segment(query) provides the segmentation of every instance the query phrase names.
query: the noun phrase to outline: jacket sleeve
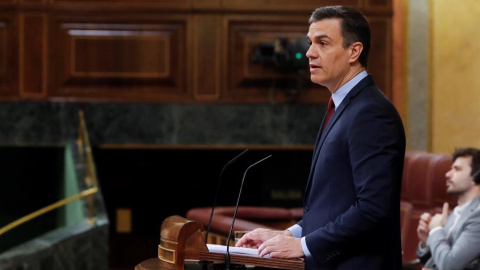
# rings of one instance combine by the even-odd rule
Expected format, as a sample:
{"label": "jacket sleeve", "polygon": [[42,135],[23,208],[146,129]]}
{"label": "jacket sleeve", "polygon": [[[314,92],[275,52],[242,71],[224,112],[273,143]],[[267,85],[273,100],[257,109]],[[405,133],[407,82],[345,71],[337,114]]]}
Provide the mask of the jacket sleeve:
{"label": "jacket sleeve", "polygon": [[429,249],[427,245],[425,248],[421,248],[421,246],[420,242],[419,242],[416,253],[417,257],[424,266],[426,263],[431,257],[430,249]]}
{"label": "jacket sleeve", "polygon": [[436,266],[440,270],[458,270],[463,269],[472,264],[478,263],[480,256],[480,244],[478,243],[480,240],[480,209],[478,208],[471,214],[471,218],[467,219],[462,228],[463,229],[460,235],[452,246],[447,239],[446,232],[443,230],[439,230],[430,235],[427,240],[427,244],[431,251],[432,256]]}

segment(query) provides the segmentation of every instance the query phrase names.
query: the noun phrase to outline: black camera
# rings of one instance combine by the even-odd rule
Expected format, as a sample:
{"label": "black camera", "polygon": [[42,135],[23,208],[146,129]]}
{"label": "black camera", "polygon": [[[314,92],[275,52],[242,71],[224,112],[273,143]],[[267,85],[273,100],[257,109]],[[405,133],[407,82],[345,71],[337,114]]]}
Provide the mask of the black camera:
{"label": "black camera", "polygon": [[303,70],[308,70],[309,64],[308,58],[306,57],[306,53],[309,48],[309,44],[306,37],[299,38],[294,40],[289,40],[283,36],[272,41],[262,43],[254,52],[252,61],[255,63],[268,64],[274,65],[277,70],[284,72],[295,72]]}

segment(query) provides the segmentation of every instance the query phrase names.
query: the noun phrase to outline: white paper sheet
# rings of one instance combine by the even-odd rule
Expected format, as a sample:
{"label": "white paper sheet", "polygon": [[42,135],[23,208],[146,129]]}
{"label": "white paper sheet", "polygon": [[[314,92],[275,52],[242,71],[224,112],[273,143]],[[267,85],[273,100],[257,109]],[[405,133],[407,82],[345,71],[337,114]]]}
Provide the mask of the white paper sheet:
{"label": "white paper sheet", "polygon": [[[229,253],[232,254],[234,253],[239,254],[246,254],[258,256],[258,249],[240,247],[236,247],[230,246],[229,249]],[[207,248],[208,248],[210,252],[225,253],[226,253],[227,248],[225,245],[207,244]],[[269,258],[269,255],[263,257]]]}

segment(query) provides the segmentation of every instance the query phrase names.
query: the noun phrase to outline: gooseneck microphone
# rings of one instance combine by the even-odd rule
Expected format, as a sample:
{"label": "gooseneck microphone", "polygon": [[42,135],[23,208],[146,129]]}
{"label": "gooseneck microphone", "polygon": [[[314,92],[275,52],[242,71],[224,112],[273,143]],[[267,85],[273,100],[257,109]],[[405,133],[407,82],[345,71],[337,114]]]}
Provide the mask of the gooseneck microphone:
{"label": "gooseneck microphone", "polygon": [[226,168],[233,163],[241,156],[246,152],[249,150],[247,149],[246,149],[224,165],[219,176],[219,178],[216,189],[216,192],[214,196],[214,199],[210,215],[209,221],[207,227],[205,239],[205,243],[207,243],[211,224],[215,207],[216,206],[216,202],[221,184],[223,176],[223,174]]}
{"label": "gooseneck microphone", "polygon": [[243,187],[246,175],[250,168],[258,164],[271,157],[271,155],[268,156],[252,164],[245,170],[240,187],[240,188],[237,200],[235,207],[234,213],[232,218],[232,222],[227,239],[226,245],[225,264],[225,269],[228,270],[230,269],[230,259],[229,246],[230,240],[236,217],[239,205],[239,203]]}

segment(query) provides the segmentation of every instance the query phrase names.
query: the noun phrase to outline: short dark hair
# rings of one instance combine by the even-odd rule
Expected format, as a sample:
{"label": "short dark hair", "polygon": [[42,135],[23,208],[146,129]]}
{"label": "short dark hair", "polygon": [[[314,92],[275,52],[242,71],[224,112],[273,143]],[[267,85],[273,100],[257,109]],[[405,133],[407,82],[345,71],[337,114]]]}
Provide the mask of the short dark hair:
{"label": "short dark hair", "polygon": [[346,48],[355,42],[361,42],[363,45],[363,49],[359,57],[359,61],[362,66],[366,68],[367,66],[370,44],[371,35],[370,32],[370,27],[367,18],[360,12],[354,8],[342,6],[325,6],[314,10],[310,17],[309,22],[310,24],[325,19],[330,19],[335,18],[342,19],[341,28],[341,33],[343,37],[343,47]]}
{"label": "short dark hair", "polygon": [[476,184],[480,184],[480,150],[475,148],[467,147],[469,148],[457,148],[454,152],[452,156],[453,156],[453,160],[457,159],[459,157],[466,157],[470,156],[472,157],[471,166],[472,170],[471,171],[471,175],[473,179]]}

